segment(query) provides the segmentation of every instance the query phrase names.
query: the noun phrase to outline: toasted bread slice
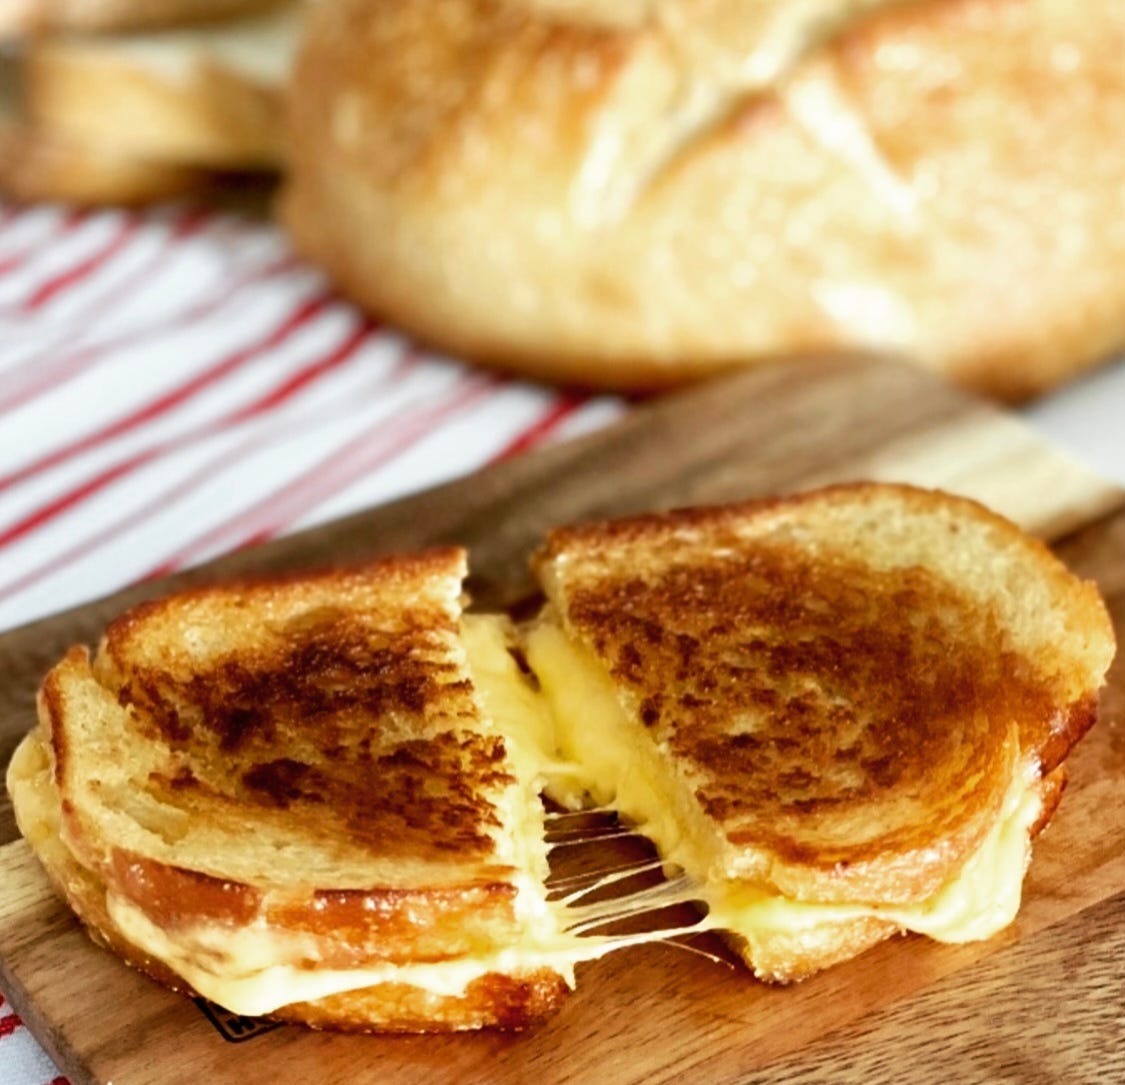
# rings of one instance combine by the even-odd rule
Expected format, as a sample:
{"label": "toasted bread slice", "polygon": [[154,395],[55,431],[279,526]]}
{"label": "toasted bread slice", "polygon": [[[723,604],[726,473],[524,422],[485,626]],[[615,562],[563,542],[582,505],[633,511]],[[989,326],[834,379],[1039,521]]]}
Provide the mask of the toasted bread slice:
{"label": "toasted bread slice", "polygon": [[92,664],[82,648],[73,649],[45,680],[40,697],[40,726],[14,764],[9,782],[22,830],[77,913],[100,939],[159,980],[209,997],[238,1012],[267,1013],[320,1026],[389,1030],[526,1025],[556,1007],[571,987],[573,960],[545,898],[546,854],[534,763],[485,716],[460,635],[461,551],[450,550],[377,563],[364,570],[200,590],[141,607],[110,625]]}
{"label": "toasted bread slice", "polygon": [[1065,754],[1095,719],[1096,695],[1114,651],[1112,627],[1095,586],[1078,581],[1039,543],[971,501],[906,487],[869,484],[833,488],[785,500],[637,518],[555,531],[536,561],[551,606],[529,634],[528,659],[554,705],[564,753],[590,765],[593,790],[650,833],[664,854],[705,886],[712,924],[727,929],[759,976],[796,979],[904,928],[952,941],[986,937],[1010,921],[1017,907],[1031,838],[1057,800]]}

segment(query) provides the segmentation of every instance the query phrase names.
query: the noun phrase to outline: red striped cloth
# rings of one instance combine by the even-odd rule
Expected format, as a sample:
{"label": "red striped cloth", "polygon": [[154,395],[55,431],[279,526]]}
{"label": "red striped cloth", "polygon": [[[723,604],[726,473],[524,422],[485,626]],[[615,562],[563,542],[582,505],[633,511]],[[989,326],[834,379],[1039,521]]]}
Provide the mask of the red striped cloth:
{"label": "red striped cloth", "polygon": [[395,331],[376,326],[334,295],[321,275],[294,257],[276,228],[230,214],[175,206],[142,213],[0,206],[0,630],[128,584],[443,481],[491,461],[605,423],[622,409],[617,399],[568,394],[470,369],[455,360],[420,351]]}
{"label": "red striped cloth", "polygon": [[69,1085],[68,1079],[58,1073],[57,1069],[43,1050],[38,1045],[20,1018],[6,1002],[4,996],[0,993],[0,1084],[5,1085]]}
{"label": "red striped cloth", "polygon": [[[148,577],[163,574],[226,551],[355,511],[606,422],[622,410],[617,399],[568,394],[478,371],[415,347],[395,331],[378,327],[333,294],[323,277],[295,257],[276,228],[226,213],[176,206],[139,213],[111,210],[84,212],[49,206],[22,208],[0,204],[0,631]],[[64,1079],[0,995],[0,1085],[63,1085]]]}

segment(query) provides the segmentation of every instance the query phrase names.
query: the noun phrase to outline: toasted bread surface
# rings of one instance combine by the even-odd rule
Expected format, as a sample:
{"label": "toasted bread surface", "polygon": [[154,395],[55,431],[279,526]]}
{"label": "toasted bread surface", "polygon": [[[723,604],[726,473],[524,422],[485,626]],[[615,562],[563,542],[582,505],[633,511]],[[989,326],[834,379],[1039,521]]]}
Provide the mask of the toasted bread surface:
{"label": "toasted bread surface", "polygon": [[1114,652],[1112,627],[1096,589],[1075,579],[1041,545],[973,502],[905,487],[856,484],[787,499],[556,530],[537,559],[540,577],[568,632],[609,671],[628,712],[672,760],[722,841],[723,876],[749,880],[796,900],[910,902],[931,896],[983,841],[1018,774],[1052,769],[1091,721],[1091,702]]}

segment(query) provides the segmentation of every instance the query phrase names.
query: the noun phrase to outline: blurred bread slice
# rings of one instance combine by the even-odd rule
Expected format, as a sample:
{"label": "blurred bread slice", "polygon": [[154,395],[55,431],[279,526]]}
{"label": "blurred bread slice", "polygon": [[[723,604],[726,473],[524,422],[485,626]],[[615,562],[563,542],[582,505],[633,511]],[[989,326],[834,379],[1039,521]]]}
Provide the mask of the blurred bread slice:
{"label": "blurred bread slice", "polygon": [[170,163],[158,163],[102,152],[92,147],[43,135],[17,122],[0,119],[0,194],[21,202],[63,202],[84,205],[136,205],[174,198],[205,190],[214,183],[213,175],[203,171]]}
{"label": "blurred bread slice", "polygon": [[73,30],[125,30],[184,24],[243,14],[276,5],[279,0],[5,0],[0,6],[0,39],[44,31]]}
{"label": "blurred bread slice", "polygon": [[201,26],[130,35],[43,38],[26,43],[22,63],[23,114],[30,129],[49,142],[92,149],[101,158],[217,170],[277,170],[283,157],[283,97],[299,22],[300,3],[290,3],[257,16]]}
{"label": "blurred bread slice", "polygon": [[83,205],[113,204],[134,205],[175,198],[201,191],[214,183],[211,173],[173,163],[160,163],[109,152],[64,136],[52,135],[35,130],[22,115],[18,99],[16,66],[0,61],[0,195],[23,202],[64,202]]}

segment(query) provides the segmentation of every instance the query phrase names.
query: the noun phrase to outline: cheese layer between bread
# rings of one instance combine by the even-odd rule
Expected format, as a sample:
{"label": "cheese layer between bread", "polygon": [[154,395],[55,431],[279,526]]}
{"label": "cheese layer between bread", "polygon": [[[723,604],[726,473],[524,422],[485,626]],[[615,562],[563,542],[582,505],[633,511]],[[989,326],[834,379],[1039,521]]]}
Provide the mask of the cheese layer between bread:
{"label": "cheese layer between bread", "polygon": [[948,943],[985,939],[1009,924],[1018,912],[1023,878],[1030,858],[1030,831],[1041,811],[1041,799],[1033,778],[1015,779],[996,824],[958,873],[930,898],[914,904],[893,906],[858,902],[826,903],[792,900],[767,889],[723,875],[722,849],[725,841],[700,808],[692,792],[638,722],[633,724],[620,704],[614,684],[603,668],[556,625],[545,621],[529,631],[528,660],[554,710],[560,754],[581,764],[586,774],[586,786],[597,803],[610,803],[656,845],[662,859],[681,868],[697,883],[700,899],[708,906],[707,926],[752,941],[771,934],[792,935],[822,925],[873,917]]}
{"label": "cheese layer between bread", "polygon": [[512,941],[483,953],[439,960],[402,963],[388,962],[360,968],[334,969],[317,965],[315,942],[291,931],[282,931],[261,919],[239,925],[203,920],[167,929],[157,924],[144,910],[85,868],[67,845],[48,749],[39,732],[30,733],[13,756],[9,778],[21,830],[58,883],[76,875],[97,880],[107,916],[127,941],[177,974],[197,993],[237,1014],[266,1015],[292,1003],[308,1002],[380,984],[406,984],[439,996],[460,996],[475,981],[491,973],[518,975],[549,967],[574,987],[574,965],[630,944],[668,936],[664,929],[621,936],[579,936],[567,931],[583,914],[546,898],[543,884],[548,874],[540,789],[546,780],[561,782],[572,768],[555,760],[553,722],[547,703],[522,676],[508,649],[508,627],[498,618],[468,618],[462,631],[473,679],[486,716],[503,735],[516,782],[505,797],[506,851],[516,889],[517,932]]}
{"label": "cheese layer between bread", "polygon": [[[164,930],[131,901],[107,886],[104,907],[124,938],[180,975],[198,993],[236,1013],[259,1016],[289,1005],[384,983],[408,984],[438,995],[461,995],[474,980],[493,972],[511,974],[551,967],[573,985],[575,965],[630,944],[669,936],[667,929],[621,936],[579,936],[568,930],[582,920],[580,910],[547,898],[542,886],[547,874],[543,811],[536,793],[540,788],[569,807],[584,793],[599,804],[611,804],[653,842],[666,862],[684,869],[695,885],[688,896],[707,905],[707,917],[695,928],[725,931],[750,943],[773,934],[792,935],[823,925],[874,917],[949,943],[987,938],[1015,918],[1030,852],[1030,832],[1042,804],[1033,779],[1015,780],[995,826],[956,876],[931,898],[908,906],[797,901],[723,874],[722,839],[670,762],[620,705],[614,684],[601,666],[552,622],[540,622],[527,634],[527,657],[540,689],[522,675],[509,650],[509,629],[502,619],[469,616],[461,632],[485,715],[503,735],[517,780],[504,817],[518,895],[519,929],[512,942],[482,954],[428,962],[388,963],[346,970],[318,967],[298,937],[258,921],[238,927],[209,921]],[[47,833],[59,840],[59,800],[52,783],[48,754],[38,734],[31,734],[13,758],[12,775],[23,780],[17,814],[32,845]]]}

